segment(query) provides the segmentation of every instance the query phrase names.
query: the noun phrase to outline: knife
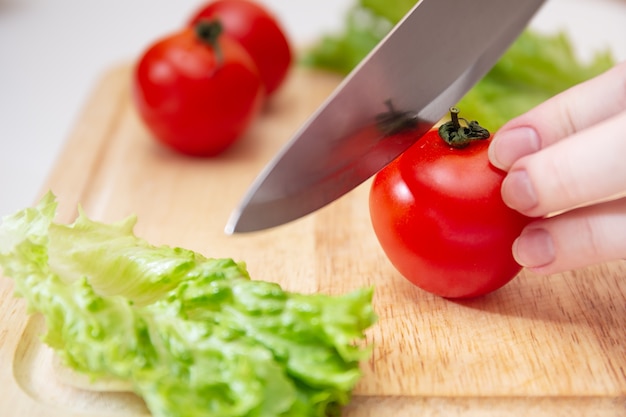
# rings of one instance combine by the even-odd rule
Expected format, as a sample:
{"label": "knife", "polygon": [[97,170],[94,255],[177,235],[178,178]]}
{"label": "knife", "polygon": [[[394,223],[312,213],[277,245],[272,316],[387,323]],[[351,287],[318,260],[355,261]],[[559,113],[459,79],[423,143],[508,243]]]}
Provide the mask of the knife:
{"label": "knife", "polygon": [[365,181],[402,153],[442,118],[448,110],[486,74],[525,27],[544,1],[539,0],[420,0],[391,31],[341,83],[323,104],[258,175],[239,205],[232,213],[225,228],[227,234],[258,231],[287,223],[311,213],[344,195]]}

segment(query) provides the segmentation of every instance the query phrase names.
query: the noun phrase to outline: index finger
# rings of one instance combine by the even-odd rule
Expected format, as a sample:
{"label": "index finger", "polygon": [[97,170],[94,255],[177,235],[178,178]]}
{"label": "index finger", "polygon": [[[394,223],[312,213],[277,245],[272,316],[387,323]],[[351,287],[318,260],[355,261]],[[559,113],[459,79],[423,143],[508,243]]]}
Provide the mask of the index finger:
{"label": "index finger", "polygon": [[538,151],[591,126],[599,123],[621,112],[626,110],[626,60],[608,70],[604,73],[590,80],[569,89],[557,95],[520,116],[513,119],[496,132],[490,145],[489,154],[492,164],[507,171],[519,158]]}

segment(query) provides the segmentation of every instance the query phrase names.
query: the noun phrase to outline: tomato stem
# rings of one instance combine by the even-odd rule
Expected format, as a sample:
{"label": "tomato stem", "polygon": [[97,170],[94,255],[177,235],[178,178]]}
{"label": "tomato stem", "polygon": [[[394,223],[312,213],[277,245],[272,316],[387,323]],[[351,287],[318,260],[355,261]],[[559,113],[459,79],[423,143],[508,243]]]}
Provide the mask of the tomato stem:
{"label": "tomato stem", "polygon": [[454,129],[458,130],[461,127],[458,115],[459,113],[459,109],[455,107],[451,107],[449,111],[450,111],[451,121],[453,125]]}
{"label": "tomato stem", "polygon": [[[467,121],[467,119],[459,118],[459,109],[455,107],[450,107],[450,114],[451,120],[441,125],[438,131],[440,136],[446,143],[455,148],[463,148],[469,145],[472,141],[479,140],[484,140],[490,138],[490,132],[486,129],[479,125],[478,121]],[[461,124],[461,121],[465,121],[465,125]]]}
{"label": "tomato stem", "polygon": [[219,46],[218,40],[223,31],[223,27],[220,21],[216,19],[210,20],[202,19],[194,27],[196,35],[200,41],[211,47],[214,50],[218,64],[223,63],[223,55],[220,47]]}

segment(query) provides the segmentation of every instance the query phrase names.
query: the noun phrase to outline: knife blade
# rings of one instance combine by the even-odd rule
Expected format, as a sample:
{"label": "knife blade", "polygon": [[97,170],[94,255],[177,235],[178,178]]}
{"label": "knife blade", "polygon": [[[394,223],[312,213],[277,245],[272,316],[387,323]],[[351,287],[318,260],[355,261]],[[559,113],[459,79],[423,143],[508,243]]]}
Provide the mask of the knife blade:
{"label": "knife blade", "polygon": [[344,195],[368,179],[408,148],[424,133],[431,129],[462,96],[491,69],[498,59],[527,25],[545,0],[465,0],[420,0],[407,14],[344,80],[322,105],[257,176],[238,206],[232,213],[225,228],[227,234],[257,231],[281,225],[311,213]]}

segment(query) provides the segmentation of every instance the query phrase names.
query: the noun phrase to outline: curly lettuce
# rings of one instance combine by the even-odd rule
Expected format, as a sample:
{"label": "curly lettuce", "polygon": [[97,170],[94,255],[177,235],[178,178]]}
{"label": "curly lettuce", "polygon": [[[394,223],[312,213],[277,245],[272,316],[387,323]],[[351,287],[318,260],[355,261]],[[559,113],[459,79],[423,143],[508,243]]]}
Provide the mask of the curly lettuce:
{"label": "curly lettuce", "polygon": [[94,378],[111,378],[128,383],[144,400],[154,417],[194,416],[253,417],[301,416],[339,416],[341,407],[349,402],[352,390],[361,376],[359,362],[369,356],[369,349],[363,346],[364,331],[377,320],[372,305],[373,290],[368,288],[337,296],[319,294],[307,295],[287,292],[275,283],[251,280],[244,264],[228,259],[211,259],[186,249],[152,245],[133,234],[136,216],[110,225],[90,220],[81,209],[73,225],[55,224],[56,198],[49,192],[37,205],[4,218],[0,230],[0,264],[4,274],[15,281],[16,295],[24,297],[31,312],[40,312],[45,318],[47,331],[43,338],[70,368]]}

